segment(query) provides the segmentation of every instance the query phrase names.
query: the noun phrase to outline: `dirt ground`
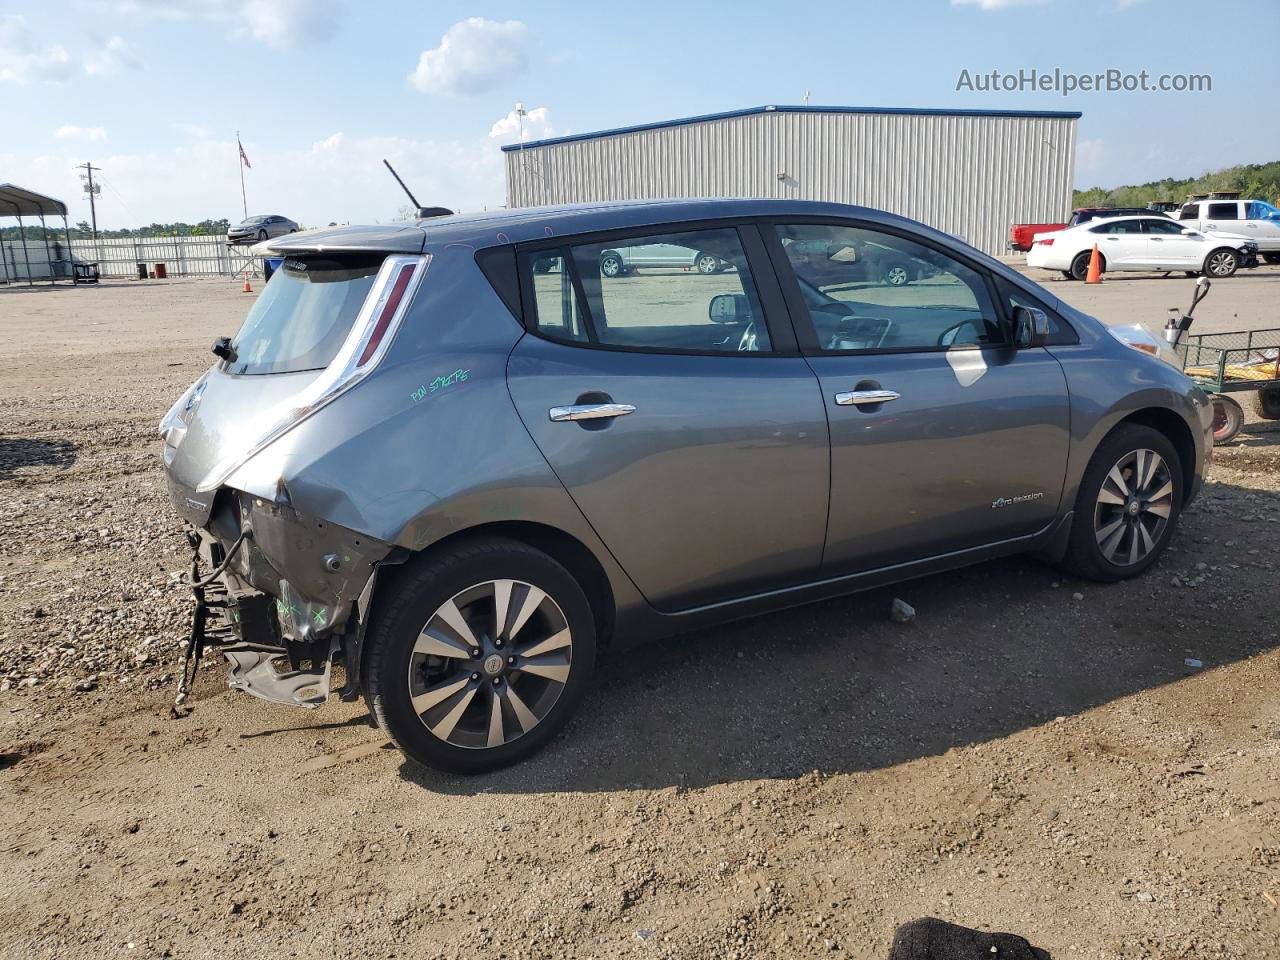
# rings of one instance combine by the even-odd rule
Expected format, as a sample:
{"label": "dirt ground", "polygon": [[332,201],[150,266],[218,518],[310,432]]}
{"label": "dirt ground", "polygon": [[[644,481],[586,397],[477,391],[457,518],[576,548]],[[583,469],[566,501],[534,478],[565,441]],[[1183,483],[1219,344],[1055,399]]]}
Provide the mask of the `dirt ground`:
{"label": "dirt ground", "polygon": [[[1057,958],[1259,958],[1280,956],[1280,626],[1276,613],[1280,493],[1280,434],[1253,422],[1239,443],[1219,451],[1208,485],[1157,568],[1137,581],[1107,587],[1075,581],[1030,559],[1009,560],[682,637],[605,661],[581,715],[539,756],[509,771],[465,780],[408,766],[353,705],[310,712],[272,706],[227,690],[220,664],[202,672],[191,716],[169,719],[176,660],[185,629],[184,540],[164,495],[155,422],[207,362],[212,337],[234,332],[250,300],[228,279],[1,290],[0,294],[0,779],[0,957],[291,957],[587,958],[886,957],[895,925],[923,915],[1022,935]],[[1050,280],[1050,289],[1111,322],[1163,322],[1165,306],[1186,305],[1191,281],[1123,277],[1096,288]],[[1199,329],[1280,325],[1280,269],[1268,268],[1214,286]],[[916,605],[914,623],[888,621],[892,596]]]}

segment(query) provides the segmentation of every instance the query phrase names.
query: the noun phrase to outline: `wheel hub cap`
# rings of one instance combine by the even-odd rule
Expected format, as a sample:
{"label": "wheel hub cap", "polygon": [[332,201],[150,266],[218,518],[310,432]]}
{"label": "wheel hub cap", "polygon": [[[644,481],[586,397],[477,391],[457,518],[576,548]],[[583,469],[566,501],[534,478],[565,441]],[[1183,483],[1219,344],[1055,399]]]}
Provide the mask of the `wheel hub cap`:
{"label": "wheel hub cap", "polygon": [[475,749],[497,748],[529,732],[548,715],[563,691],[571,670],[573,643],[567,619],[555,600],[535,585],[516,580],[492,580],[469,587],[441,605],[422,628],[410,654],[407,680],[412,709],[429,732],[452,746]]}
{"label": "wheel hub cap", "polygon": [[1174,486],[1169,464],[1155,451],[1144,449],[1128,452],[1114,465],[1105,477],[1097,497],[1094,516],[1095,537],[1103,557],[1117,566],[1131,566],[1143,560],[1154,550],[1164,534],[1173,510]]}

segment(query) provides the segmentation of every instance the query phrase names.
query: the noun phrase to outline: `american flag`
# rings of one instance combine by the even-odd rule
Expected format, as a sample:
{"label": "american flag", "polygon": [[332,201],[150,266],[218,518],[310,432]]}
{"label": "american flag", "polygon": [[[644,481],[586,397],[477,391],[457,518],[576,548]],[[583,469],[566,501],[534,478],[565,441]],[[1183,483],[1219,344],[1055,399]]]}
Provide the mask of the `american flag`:
{"label": "american flag", "polygon": [[239,148],[240,159],[241,159],[245,167],[251,169],[251,164],[244,150],[243,146],[237,137],[237,144]]}

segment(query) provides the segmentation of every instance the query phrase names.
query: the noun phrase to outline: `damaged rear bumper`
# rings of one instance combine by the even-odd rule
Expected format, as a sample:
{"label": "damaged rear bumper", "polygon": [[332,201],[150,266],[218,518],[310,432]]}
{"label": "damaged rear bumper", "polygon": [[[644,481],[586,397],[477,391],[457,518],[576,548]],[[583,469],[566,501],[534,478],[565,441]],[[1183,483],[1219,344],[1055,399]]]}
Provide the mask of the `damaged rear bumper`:
{"label": "damaged rear bumper", "polygon": [[[198,660],[205,646],[216,646],[229,662],[229,686],[270,702],[314,708],[324,703],[330,694],[335,663],[343,668],[346,679],[338,695],[352,701],[359,694],[360,652],[379,566],[397,561],[395,547],[332,524],[299,514],[289,503],[273,503],[225,488],[218,495],[207,527],[190,529],[189,538],[193,551],[191,580],[195,601],[187,661]],[[190,687],[184,669],[179,704]]]}

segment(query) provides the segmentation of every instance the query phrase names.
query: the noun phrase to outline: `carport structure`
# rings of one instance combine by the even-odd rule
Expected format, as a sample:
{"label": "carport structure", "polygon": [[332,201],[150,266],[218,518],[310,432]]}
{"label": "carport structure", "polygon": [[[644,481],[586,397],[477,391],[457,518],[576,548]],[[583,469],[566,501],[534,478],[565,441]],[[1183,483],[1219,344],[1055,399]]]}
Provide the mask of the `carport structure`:
{"label": "carport structure", "polygon": [[[74,281],[75,273],[71,261],[71,248],[66,206],[61,201],[12,184],[0,184],[0,218],[15,217],[18,223],[25,278],[29,285],[34,285],[35,281],[31,259],[31,251],[25,231],[24,217],[39,219],[42,230],[42,240],[49,282],[54,283],[59,278],[55,263],[66,263],[65,277]],[[0,241],[0,284],[19,283],[17,253],[12,244]],[[60,216],[63,221],[65,260],[55,258],[51,249],[46,216]]]}

